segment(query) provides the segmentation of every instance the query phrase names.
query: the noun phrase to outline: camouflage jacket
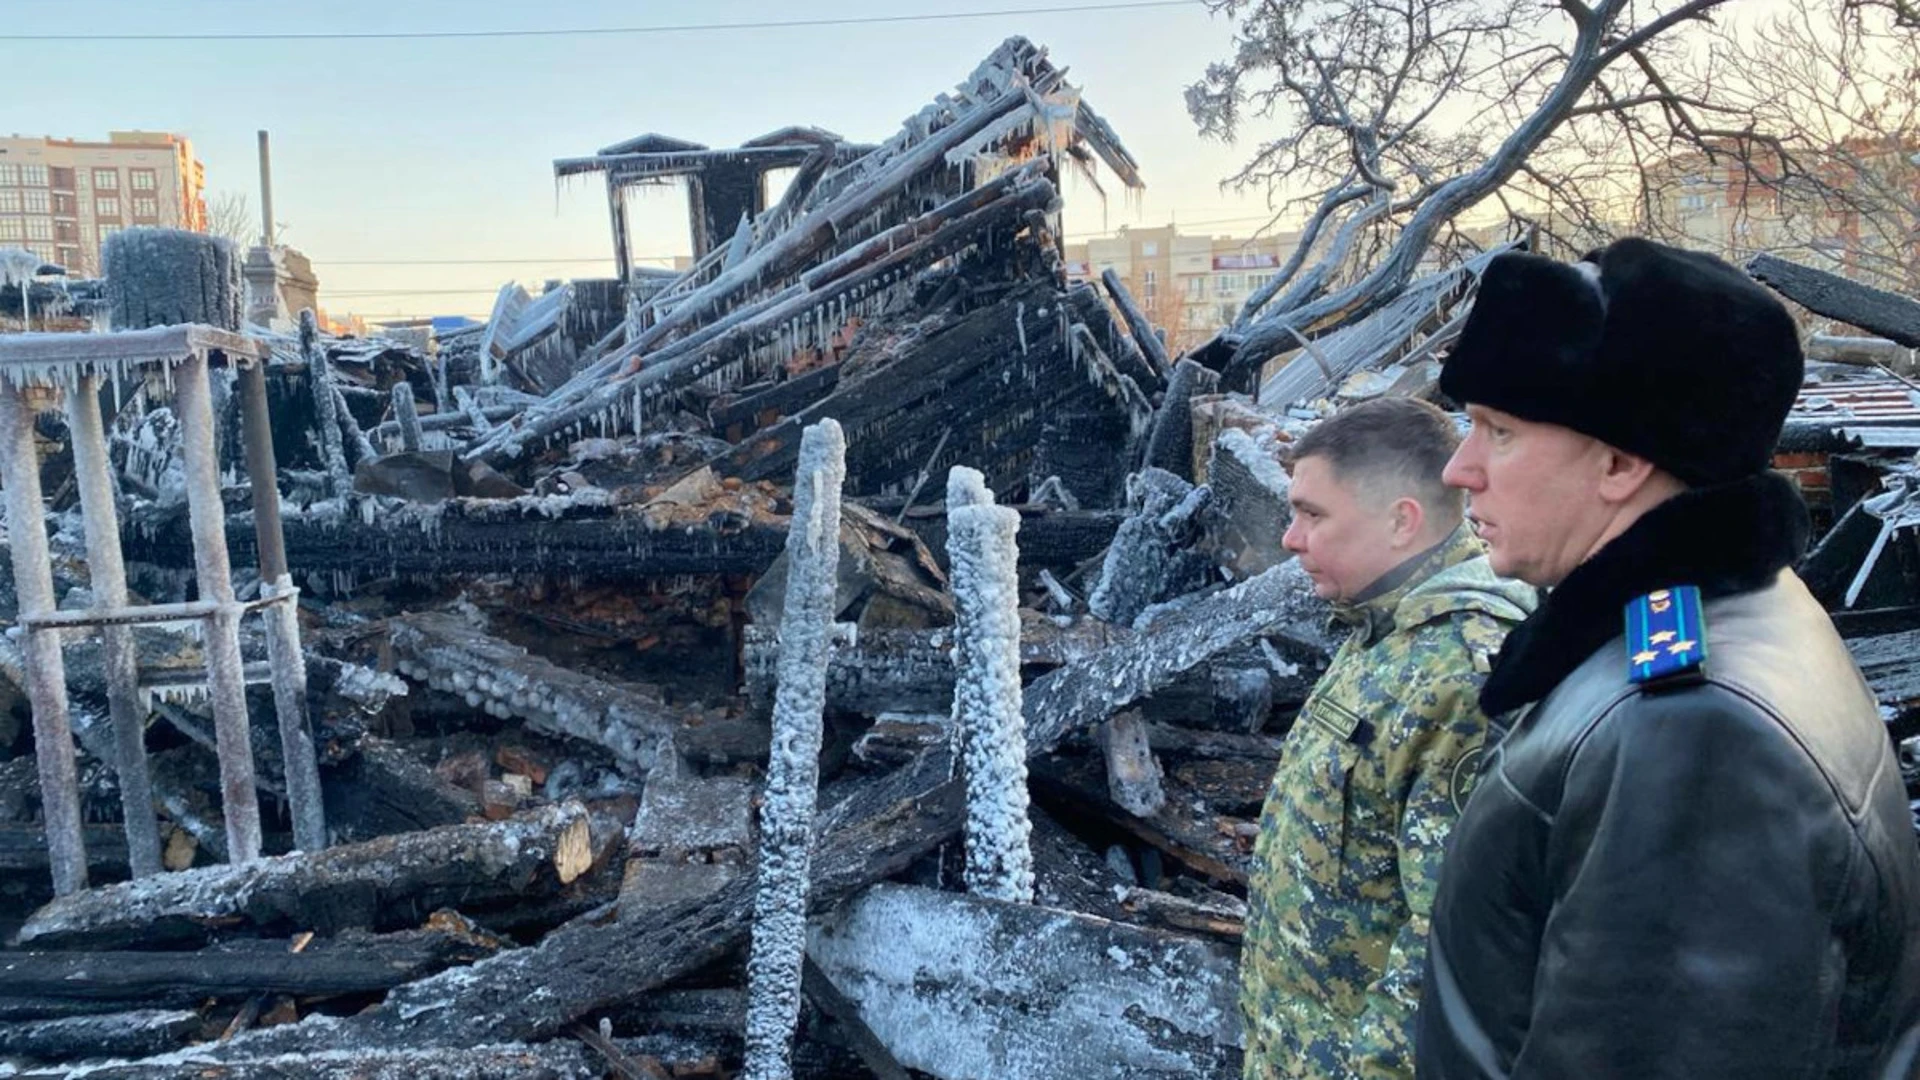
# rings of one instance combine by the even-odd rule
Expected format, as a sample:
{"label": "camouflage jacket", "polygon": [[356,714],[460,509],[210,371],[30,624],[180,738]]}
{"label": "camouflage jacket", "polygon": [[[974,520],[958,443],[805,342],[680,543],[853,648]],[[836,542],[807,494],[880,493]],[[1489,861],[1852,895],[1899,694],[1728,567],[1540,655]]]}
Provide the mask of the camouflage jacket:
{"label": "camouflage jacket", "polygon": [[1246,1078],[1396,1078],[1413,1076],[1412,1019],[1421,989],[1430,911],[1446,837],[1475,775],[1487,721],[1477,705],[1478,690],[1505,635],[1537,602],[1532,588],[1494,576],[1477,539],[1463,526],[1381,594],[1335,611],[1352,629],[1287,734],[1256,839],[1242,960],[1242,1006],[1246,1022]]}

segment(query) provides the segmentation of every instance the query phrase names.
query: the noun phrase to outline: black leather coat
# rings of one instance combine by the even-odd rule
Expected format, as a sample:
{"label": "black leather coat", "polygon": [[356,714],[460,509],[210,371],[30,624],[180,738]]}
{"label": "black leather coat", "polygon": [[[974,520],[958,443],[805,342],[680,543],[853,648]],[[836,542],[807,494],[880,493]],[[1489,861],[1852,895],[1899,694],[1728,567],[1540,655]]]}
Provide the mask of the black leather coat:
{"label": "black leather coat", "polygon": [[[1772,476],[1685,494],[1658,508],[1576,570],[1509,639],[1482,699],[1491,715],[1539,701],[1500,743],[1453,833],[1435,908],[1416,1047],[1418,1075],[1429,1080],[1496,1078],[1909,1078],[1920,1074],[1920,855],[1901,778],[1873,698],[1824,612],[1787,565],[1805,543],[1805,510],[1785,482]],[[1621,614],[1625,603],[1657,588],[1697,584],[1705,597],[1708,654],[1703,676],[1643,686],[1630,683]]]}

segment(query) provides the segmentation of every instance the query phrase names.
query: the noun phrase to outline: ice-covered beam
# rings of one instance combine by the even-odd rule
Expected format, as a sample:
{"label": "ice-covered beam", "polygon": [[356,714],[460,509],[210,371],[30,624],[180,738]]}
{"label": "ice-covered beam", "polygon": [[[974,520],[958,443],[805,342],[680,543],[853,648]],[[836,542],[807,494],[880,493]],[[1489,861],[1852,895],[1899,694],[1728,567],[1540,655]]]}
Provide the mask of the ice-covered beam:
{"label": "ice-covered beam", "polygon": [[238,624],[241,611],[232,589],[207,361],[202,355],[183,362],[175,371],[176,406],[182,425],[182,455],[192,529],[197,588],[202,601],[216,605],[203,630],[210,696],[219,750],[223,810],[230,860],[240,864],[260,857],[260,825]]}
{"label": "ice-covered beam", "polygon": [[391,390],[393,411],[400,430],[403,450],[410,452],[422,450],[422,430],[411,384],[403,380],[395,383]]}
{"label": "ice-covered beam", "polygon": [[1018,512],[996,504],[979,471],[957,466],[949,472],[947,500],[952,586],[956,608],[954,661],[957,670],[953,711],[953,726],[961,747],[967,788],[966,877],[969,889],[977,894],[1015,902],[1031,902],[1034,888],[1020,666],[1020,626],[1017,569]]}
{"label": "ice-covered beam", "polygon": [[301,311],[299,327],[300,352],[307,365],[308,381],[315,405],[322,459],[335,496],[344,497],[352,491],[352,475],[347,464],[340,426],[340,405],[332,383],[330,365],[317,341],[318,330],[313,312],[309,309]]}
{"label": "ice-covered beam", "polygon": [[484,633],[450,614],[431,612],[397,616],[390,623],[390,638],[401,674],[424,681],[433,689],[463,697],[470,705],[497,717],[519,717],[546,733],[587,741],[610,751],[623,768],[639,775],[651,771],[671,749],[676,719],[661,702],[629,688],[554,665],[516,646]]}
{"label": "ice-covered beam", "polygon": [[262,586],[277,590],[289,599],[267,606],[263,612],[288,799],[297,848],[310,852],[322,850],[327,844],[325,813],[307,704],[306,659],[301,647],[295,587],[287,558],[277,482],[277,471],[265,381],[264,362],[256,362],[241,371],[241,411],[259,575]]}
{"label": "ice-covered beam", "polygon": [[838,423],[827,419],[807,430],[794,486],[794,508],[787,545],[788,583],[781,623],[781,652],[771,751],[761,821],[761,850],[757,873],[748,979],[749,991],[745,1075],[751,1080],[783,1080],[791,1075],[791,1042],[799,1012],[824,699],[827,643],[839,556],[840,493],[844,477],[845,440]]}
{"label": "ice-covered beam", "polygon": [[1072,1077],[1220,1078],[1239,1076],[1240,1017],[1236,957],[1232,946],[1089,916],[907,886],[877,885],[815,924],[808,952],[856,1005],[866,1022],[906,1067],[947,1080],[1053,1080]]}
{"label": "ice-covered beam", "polygon": [[[111,623],[100,628],[115,752],[114,766],[119,779],[130,871],[135,878],[158,874],[163,866],[144,739],[146,711],[140,689],[132,627]],[[90,582],[95,613],[126,608],[129,599],[100,400],[100,375],[82,375],[67,394],[67,416],[87,547]]]}
{"label": "ice-covered beam", "polygon": [[1115,268],[1109,267],[1103,271],[1101,280],[1126,322],[1137,346],[1163,378],[1171,373],[1173,366],[1165,347],[1148,317],[1138,306]]}
{"label": "ice-covered beam", "polygon": [[[72,894],[87,887],[87,874],[75,757],[66,697],[65,670],[59,635],[50,633],[24,633],[26,687],[31,705],[42,806],[55,894]],[[0,481],[3,485],[19,619],[51,614],[55,609],[51,565],[44,522],[38,458],[35,446],[33,406],[11,380],[0,378]]]}

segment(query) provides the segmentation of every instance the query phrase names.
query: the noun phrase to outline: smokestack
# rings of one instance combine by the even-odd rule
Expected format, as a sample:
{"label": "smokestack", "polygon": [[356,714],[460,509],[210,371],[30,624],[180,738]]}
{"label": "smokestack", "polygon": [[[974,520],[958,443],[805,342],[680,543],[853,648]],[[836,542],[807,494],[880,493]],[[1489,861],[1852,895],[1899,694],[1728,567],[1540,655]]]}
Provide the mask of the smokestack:
{"label": "smokestack", "polygon": [[269,143],[269,132],[263,129],[258,131],[258,150],[263,226],[263,245],[271,251],[275,243]]}

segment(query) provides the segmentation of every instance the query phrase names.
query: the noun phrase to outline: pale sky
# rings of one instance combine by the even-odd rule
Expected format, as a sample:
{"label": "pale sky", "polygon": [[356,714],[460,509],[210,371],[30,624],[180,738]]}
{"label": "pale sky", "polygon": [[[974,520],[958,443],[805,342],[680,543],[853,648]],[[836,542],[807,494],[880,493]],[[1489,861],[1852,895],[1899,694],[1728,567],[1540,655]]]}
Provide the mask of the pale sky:
{"label": "pale sky", "polygon": [[[815,124],[857,141],[881,141],[938,93],[950,89],[1005,37],[1018,32],[1045,46],[1140,160],[1148,192],[1129,201],[1107,177],[1108,204],[1083,183],[1068,181],[1069,240],[1125,226],[1178,224],[1195,233],[1245,235],[1263,222],[1264,198],[1221,193],[1217,185],[1250,151],[1200,139],[1185,109],[1181,90],[1230,50],[1231,26],[1200,6],[995,16],[915,23],[536,38],[321,41],[21,41],[8,35],[450,31],[679,25],[1080,7],[1095,0],[661,0],[543,4],[474,0],[363,0],[286,6],[245,0],[91,0],[83,5],[12,2],[0,4],[0,66],[11,89],[0,107],[0,132],[100,140],[112,129],[172,130],[189,136],[207,169],[209,197],[240,190],[258,211],[256,129],[272,132],[275,215],[289,226],[282,239],[313,257],[328,310],[372,315],[485,312],[503,281],[609,275],[612,266],[603,192],[598,180],[556,189],[551,163],[651,130],[724,148],[787,124]],[[675,188],[635,198],[634,251],[642,257],[688,253],[683,195]],[[453,260],[458,265],[370,265],[391,260]]]}

